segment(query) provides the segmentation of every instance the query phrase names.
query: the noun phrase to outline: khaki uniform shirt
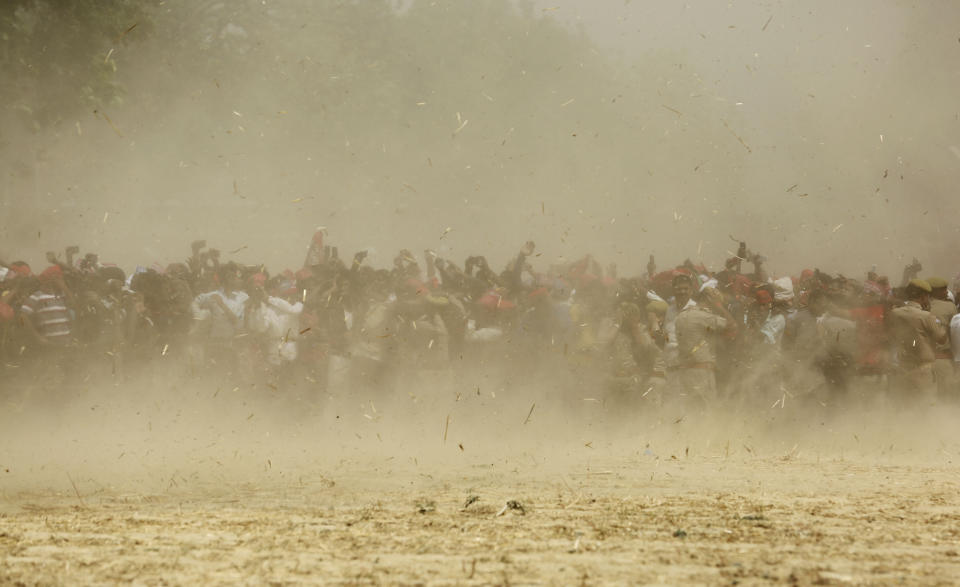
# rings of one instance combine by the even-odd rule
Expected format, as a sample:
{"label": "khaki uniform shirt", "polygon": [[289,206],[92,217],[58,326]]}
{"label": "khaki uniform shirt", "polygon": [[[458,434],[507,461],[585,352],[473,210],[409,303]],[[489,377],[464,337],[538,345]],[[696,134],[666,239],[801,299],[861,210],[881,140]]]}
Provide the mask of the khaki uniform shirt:
{"label": "khaki uniform shirt", "polygon": [[688,367],[700,364],[716,363],[715,339],[718,333],[727,328],[727,320],[699,306],[689,306],[677,314],[675,326],[679,357],[679,363],[681,367]]}
{"label": "khaki uniform shirt", "polygon": [[[930,313],[940,320],[941,327],[949,327],[952,317],[957,313],[955,305],[951,301],[936,299],[930,299]],[[936,351],[943,356],[950,355],[951,347],[949,340],[943,344],[936,346]]]}
{"label": "khaki uniform shirt", "polygon": [[943,336],[944,330],[932,313],[923,310],[919,304],[909,300],[904,306],[893,309],[890,315],[892,323],[894,336],[898,349],[898,355],[901,366],[907,369],[918,367],[932,362],[936,359],[935,350],[936,341]]}

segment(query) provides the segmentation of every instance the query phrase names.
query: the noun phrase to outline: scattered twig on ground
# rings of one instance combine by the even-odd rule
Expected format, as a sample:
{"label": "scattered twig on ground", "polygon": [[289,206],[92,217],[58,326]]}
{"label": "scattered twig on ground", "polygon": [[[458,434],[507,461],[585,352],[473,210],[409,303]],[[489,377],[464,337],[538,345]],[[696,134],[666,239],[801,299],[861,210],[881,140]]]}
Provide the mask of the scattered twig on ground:
{"label": "scattered twig on ground", "polygon": [[67,475],[70,482],[82,507],[87,507],[79,491],[77,486],[72,478],[67,471]]}
{"label": "scattered twig on ground", "polygon": [[531,407],[523,423],[525,425],[529,422],[533,412],[536,404],[535,405],[535,401],[531,406]]}
{"label": "scattered twig on ground", "polygon": [[512,510],[519,513],[521,515],[525,515],[526,511],[525,507],[517,500],[509,500],[498,512],[494,517],[498,517],[504,515],[508,510]]}

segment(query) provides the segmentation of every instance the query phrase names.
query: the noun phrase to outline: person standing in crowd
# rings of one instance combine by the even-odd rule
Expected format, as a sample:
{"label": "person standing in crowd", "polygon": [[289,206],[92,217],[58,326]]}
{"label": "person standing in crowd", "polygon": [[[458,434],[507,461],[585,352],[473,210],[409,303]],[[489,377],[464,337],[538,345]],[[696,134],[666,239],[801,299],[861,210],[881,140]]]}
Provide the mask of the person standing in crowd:
{"label": "person standing in crowd", "polygon": [[206,360],[224,366],[231,371],[236,362],[234,339],[243,332],[245,307],[249,296],[239,289],[240,279],[238,268],[231,262],[220,267],[217,275],[220,285],[219,289],[196,296],[191,306],[192,313],[197,325],[197,332],[204,340],[204,356]]}
{"label": "person standing in crowd", "polygon": [[[681,393],[685,394],[687,401],[701,409],[709,409],[715,405],[718,397],[715,372],[716,364],[716,348],[719,334],[734,332],[736,323],[723,304],[722,294],[712,288],[706,288],[701,293],[701,304],[685,307],[677,316],[675,325],[678,355],[678,375],[677,380]],[[692,280],[678,275],[674,280],[675,293],[678,297],[678,303],[682,302],[688,287],[692,287]]]}
{"label": "person standing in crowd", "polygon": [[248,289],[250,293],[250,299],[247,303],[246,324],[249,331],[257,337],[256,341],[262,354],[274,370],[297,359],[297,342],[299,316],[303,310],[303,304],[299,301],[292,303],[282,298],[269,294],[265,288],[267,281],[266,274],[258,273],[252,276]]}
{"label": "person standing in crowd", "polygon": [[[763,269],[763,258],[748,251],[744,242],[719,274],[689,260],[658,273],[651,257],[646,276],[618,278],[615,266],[605,272],[592,256],[552,265],[546,273],[535,272],[535,244],[527,242],[498,275],[482,256],[470,256],[463,269],[427,250],[427,278],[423,281],[416,261],[406,249],[396,258],[394,271],[363,266],[365,252],[358,253],[351,268],[345,266],[321,230],[314,234],[307,266],[295,274],[289,270],[273,287],[265,266],[220,263],[219,252],[196,240],[188,264],[141,267],[130,277],[89,252],[75,268],[71,262],[80,247],[68,247],[66,264],[53,251],[46,254],[52,266],[36,277],[24,263],[0,264],[0,366],[4,374],[20,373],[21,358],[37,357],[37,365],[83,357],[87,369],[110,364],[113,377],[163,362],[164,369],[177,363],[177,349],[200,349],[212,365],[238,379],[262,373],[278,383],[304,379],[323,387],[341,372],[375,373],[370,381],[404,380],[416,369],[442,369],[483,356],[533,357],[546,362],[549,348],[578,375],[592,376],[600,363],[612,366],[611,392],[628,390],[655,401],[663,381],[664,399],[689,398],[690,406],[711,407],[722,397],[732,408],[771,404],[755,400],[772,391],[781,399],[796,394],[831,407],[844,397],[872,403],[875,391],[888,382],[912,390],[917,399],[960,397],[954,363],[960,363],[960,320],[944,279],[916,280],[922,267],[916,259],[904,270],[905,284],[891,296],[888,279],[872,269],[863,281],[810,269],[793,278],[770,279]],[[740,272],[743,259],[754,263],[754,273]],[[521,374],[535,373],[524,360]],[[908,303],[893,310],[905,293]]]}
{"label": "person standing in crowd", "polygon": [[75,367],[75,343],[72,308],[74,299],[71,291],[66,285],[61,267],[53,264],[39,275],[37,289],[25,298],[20,308],[20,324],[24,330],[26,347],[32,347],[34,357],[43,365],[54,370],[45,370],[45,374],[56,373],[55,378],[63,378],[56,382],[48,380],[48,384],[58,385],[69,378]]}
{"label": "person standing in crowd", "polygon": [[673,294],[673,299],[669,301],[665,315],[662,329],[665,335],[665,342],[663,352],[663,357],[667,371],[668,381],[672,387],[677,387],[676,376],[680,364],[676,327],[676,321],[679,313],[686,309],[696,307],[696,302],[692,299],[693,289],[693,278],[686,272],[674,274],[671,283]]}
{"label": "person standing in crowd", "polygon": [[[951,347],[953,353],[954,367],[954,378],[955,384],[960,378],[960,312],[951,319],[949,326]],[[954,398],[960,397],[960,391],[955,387],[953,391]]]}
{"label": "person standing in crowd", "polygon": [[901,392],[915,392],[925,401],[934,399],[936,390],[933,367],[936,346],[945,342],[947,335],[946,329],[935,316],[922,308],[928,303],[931,287],[927,282],[919,279],[911,279],[905,289],[906,300],[902,306],[895,308],[891,311],[891,326],[896,347],[900,370],[898,383]]}
{"label": "person standing in crowd", "polygon": [[[936,381],[938,396],[945,397],[953,393],[954,379],[953,354],[951,350],[951,341],[948,336],[945,341],[937,345],[935,349],[936,358],[933,365],[934,377]],[[957,306],[948,299],[948,284],[945,279],[938,277],[930,277],[926,279],[931,288],[929,307],[930,313],[939,320],[942,326],[949,327],[953,318],[957,313]]]}
{"label": "person standing in crowd", "polygon": [[48,268],[40,274],[37,289],[25,299],[20,309],[21,313],[24,317],[22,324],[28,334],[28,340],[40,348],[47,348],[65,347],[73,341],[72,332],[72,318],[69,308],[72,301],[72,294],[64,282],[62,269],[55,265]]}

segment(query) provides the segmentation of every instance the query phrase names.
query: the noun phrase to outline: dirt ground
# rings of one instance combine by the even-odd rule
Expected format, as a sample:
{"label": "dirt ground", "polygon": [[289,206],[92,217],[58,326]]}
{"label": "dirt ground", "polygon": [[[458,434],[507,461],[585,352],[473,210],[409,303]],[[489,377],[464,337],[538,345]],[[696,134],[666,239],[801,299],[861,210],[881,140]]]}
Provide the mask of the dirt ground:
{"label": "dirt ground", "polygon": [[[149,495],[99,491],[92,494],[37,493],[6,496],[6,512],[0,520],[1,583],[84,584],[123,582],[146,584],[331,583],[475,584],[684,583],[951,584],[960,574],[960,499],[956,467],[869,466],[853,462],[764,459],[697,459],[659,460],[636,458],[582,464],[560,472],[536,474],[538,467],[507,463],[427,473],[391,469],[353,470],[328,478],[306,478],[287,484],[211,487]],[[511,499],[522,506],[497,515]]]}
{"label": "dirt ground", "polygon": [[[305,414],[297,425],[280,426],[242,400],[218,405],[226,391],[205,404],[218,409],[218,420],[203,431],[210,415],[194,403],[154,401],[149,422],[128,425],[151,432],[135,437],[124,433],[124,422],[146,415],[144,403],[98,395],[81,427],[76,410],[51,419],[58,432],[57,451],[40,441],[53,433],[26,416],[28,409],[4,418],[6,443],[0,454],[0,584],[475,584],[953,584],[960,575],[960,483],[954,411],[916,415],[904,431],[902,414],[857,413],[820,422],[785,418],[790,410],[771,411],[759,424],[719,425],[694,418],[657,420],[634,426],[601,426],[599,401],[586,401],[579,413],[552,414],[546,398],[532,405],[490,397],[473,411],[410,410],[403,433],[389,422],[400,412],[368,402],[351,411],[326,409],[316,418],[328,432],[314,436],[315,419]],[[484,432],[480,422],[507,421]],[[458,395],[448,403],[455,408],[467,401]]]}

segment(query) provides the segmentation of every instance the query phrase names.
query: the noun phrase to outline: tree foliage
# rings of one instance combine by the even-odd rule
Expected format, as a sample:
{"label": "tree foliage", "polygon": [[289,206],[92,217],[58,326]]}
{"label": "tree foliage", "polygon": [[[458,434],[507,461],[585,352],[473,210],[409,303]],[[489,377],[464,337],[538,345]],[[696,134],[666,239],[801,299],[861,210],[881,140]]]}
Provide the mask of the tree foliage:
{"label": "tree foliage", "polygon": [[[406,234],[462,216],[472,221],[459,235],[479,241],[486,226],[529,235],[534,230],[572,240],[568,226],[614,238],[635,236],[629,221],[609,222],[623,211],[661,212],[735,183],[739,144],[721,124],[716,100],[679,54],[660,50],[628,63],[602,53],[586,35],[521,0],[341,0],[337,1],[187,0],[83,0],[56,8],[51,0],[15,0],[21,11],[5,9],[4,30],[15,30],[2,66],[18,80],[3,90],[34,128],[46,128],[77,116],[86,108],[110,109],[110,119],[84,122],[84,135],[70,138],[91,153],[72,174],[89,174],[102,183],[100,201],[129,206],[128,190],[143,190],[142,199],[161,200],[170,222],[193,223],[197,215],[176,211],[225,204],[242,209],[253,228],[269,217],[281,224],[311,225],[328,213],[347,225],[386,223]],[[31,43],[60,28],[66,32],[30,69]],[[722,179],[689,173],[709,159],[725,169]],[[63,151],[66,160],[76,153],[53,131],[44,146]],[[113,191],[120,173],[135,185]],[[239,217],[231,215],[223,224],[235,227]],[[555,209],[553,220],[540,212]],[[50,92],[58,84],[70,91]]]}
{"label": "tree foliage", "polygon": [[79,108],[95,107],[122,102],[124,91],[117,77],[117,63],[113,56],[114,51],[130,42],[132,32],[139,27],[136,38],[149,27],[143,0],[8,0],[0,4],[0,75],[5,81],[0,87],[0,100],[23,121],[35,128],[43,127],[62,119]]}

